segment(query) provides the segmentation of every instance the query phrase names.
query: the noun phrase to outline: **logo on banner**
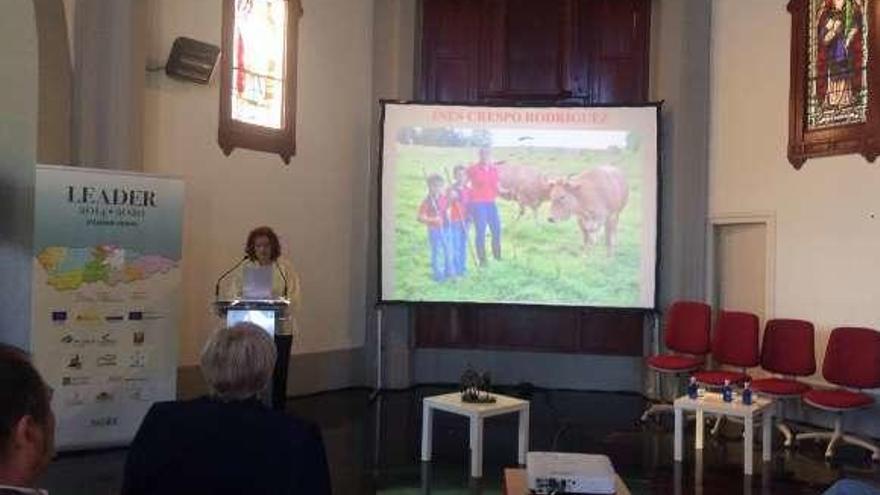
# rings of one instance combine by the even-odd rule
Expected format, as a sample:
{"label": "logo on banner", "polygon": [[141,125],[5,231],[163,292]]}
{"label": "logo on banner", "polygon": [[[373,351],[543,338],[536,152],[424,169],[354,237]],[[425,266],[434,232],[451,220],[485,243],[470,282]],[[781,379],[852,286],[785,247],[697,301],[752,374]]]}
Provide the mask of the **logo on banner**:
{"label": "logo on banner", "polygon": [[62,386],[73,386],[82,386],[87,385],[91,383],[91,377],[83,377],[63,376],[62,379]]}
{"label": "logo on banner", "polygon": [[97,359],[97,366],[100,367],[117,366],[117,354],[107,354],[100,355]]}
{"label": "logo on banner", "polygon": [[145,218],[147,208],[157,208],[157,191],[115,188],[102,188],[86,186],[67,186],[67,202],[76,206],[79,215],[86,217],[86,224],[94,226],[137,226]]}
{"label": "logo on banner", "polygon": [[95,400],[97,402],[109,402],[113,400],[114,398],[113,394],[109,392],[105,391],[101,391],[96,395]]}
{"label": "logo on banner", "polygon": [[85,186],[68,186],[68,202],[78,204],[117,206],[156,207],[156,191],[144,190],[135,190],[115,188],[100,188]]}
{"label": "logo on banner", "polygon": [[93,418],[89,420],[89,425],[93,427],[98,427],[100,428],[117,426],[119,422],[119,418],[114,416],[104,416],[106,417]]}
{"label": "logo on banner", "polygon": [[147,361],[147,354],[143,352],[134,352],[129,359],[129,368],[142,368],[146,367]]}
{"label": "logo on banner", "polygon": [[65,362],[65,366],[67,369],[78,370],[82,369],[83,365],[82,360],[82,356],[78,353],[66,357]]}

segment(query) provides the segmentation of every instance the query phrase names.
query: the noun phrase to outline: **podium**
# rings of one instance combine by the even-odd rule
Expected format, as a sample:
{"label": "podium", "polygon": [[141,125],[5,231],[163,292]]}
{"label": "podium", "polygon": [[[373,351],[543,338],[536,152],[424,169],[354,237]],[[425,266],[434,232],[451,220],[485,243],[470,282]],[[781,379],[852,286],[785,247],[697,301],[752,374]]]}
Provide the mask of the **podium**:
{"label": "podium", "polygon": [[290,303],[287,299],[280,298],[278,299],[247,299],[219,300],[214,303],[217,314],[230,326],[244,321],[253,323],[267,331],[270,335],[275,336],[289,318],[288,311]]}
{"label": "podium", "polygon": [[288,310],[291,302],[287,299],[250,299],[216,300],[214,305],[219,317],[223,318],[228,327],[244,321],[253,323],[266,331],[272,336],[275,343],[277,356],[271,384],[266,395],[262,397],[264,403],[277,410],[283,410],[285,406],[288,370],[292,343],[292,336],[280,331],[290,317]]}

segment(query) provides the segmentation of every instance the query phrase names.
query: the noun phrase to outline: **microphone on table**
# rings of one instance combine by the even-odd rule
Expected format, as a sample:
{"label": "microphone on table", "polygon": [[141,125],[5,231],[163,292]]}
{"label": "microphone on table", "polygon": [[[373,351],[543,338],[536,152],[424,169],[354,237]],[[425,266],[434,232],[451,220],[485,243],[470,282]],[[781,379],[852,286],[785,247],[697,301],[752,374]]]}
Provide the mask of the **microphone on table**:
{"label": "microphone on table", "polygon": [[234,270],[240,266],[243,262],[249,258],[249,255],[244,255],[235,265],[223,273],[218,279],[215,285],[215,299],[219,299],[220,285],[221,281],[227,276]]}

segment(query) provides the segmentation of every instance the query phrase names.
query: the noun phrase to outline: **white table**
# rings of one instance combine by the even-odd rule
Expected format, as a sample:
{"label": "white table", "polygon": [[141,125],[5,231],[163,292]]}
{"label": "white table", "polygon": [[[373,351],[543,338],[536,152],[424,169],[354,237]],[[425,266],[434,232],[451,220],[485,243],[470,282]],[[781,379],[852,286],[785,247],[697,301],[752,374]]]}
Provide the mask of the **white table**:
{"label": "white table", "polygon": [[729,403],[724,402],[720,394],[716,393],[707,393],[702,397],[691,399],[687,396],[682,396],[674,401],[675,426],[674,449],[674,460],[680,462],[683,458],[683,417],[685,411],[696,411],[696,430],[695,449],[703,450],[704,440],[704,413],[717,414],[744,418],[744,474],[749,475],[753,474],[753,451],[754,421],[756,416],[760,416],[762,421],[762,458],[765,463],[771,460],[771,439],[773,406],[774,402],[769,398],[755,397],[751,405],[743,405],[740,397],[736,397],[734,401]]}
{"label": "white table", "polygon": [[529,424],[529,401],[522,400],[497,394],[490,394],[497,400],[493,403],[467,403],[462,401],[459,392],[423,398],[423,406],[421,456],[421,461],[430,461],[432,453],[433,419],[433,410],[440,410],[468,417],[469,421],[469,437],[471,476],[475,478],[482,478],[483,428],[483,420],[488,417],[519,412],[518,447],[518,464],[525,465],[528,446]]}

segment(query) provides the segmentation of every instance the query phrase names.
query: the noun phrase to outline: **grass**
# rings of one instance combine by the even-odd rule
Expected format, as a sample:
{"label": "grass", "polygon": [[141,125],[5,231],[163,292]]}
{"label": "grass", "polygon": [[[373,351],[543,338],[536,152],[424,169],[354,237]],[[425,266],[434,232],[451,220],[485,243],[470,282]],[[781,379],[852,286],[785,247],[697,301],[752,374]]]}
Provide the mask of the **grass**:
{"label": "grass", "polygon": [[[584,253],[580,229],[574,219],[554,224],[547,222],[549,203],[542,204],[536,219],[530,210],[518,221],[518,204],[498,198],[497,202],[502,226],[502,261],[496,262],[490,258],[489,266],[477,267],[474,262],[474,228],[469,231],[467,274],[461,278],[438,283],[431,279],[430,250],[425,226],[416,220],[418,208],[426,193],[425,174],[438,173],[447,178],[456,164],[472,162],[476,154],[473,149],[406,145],[399,145],[396,167],[394,265],[394,287],[390,299],[423,301],[478,302],[496,302],[616,306],[638,305],[640,292],[642,185],[639,153],[624,150],[604,151],[536,148],[493,148],[493,159],[510,163],[536,166],[552,175],[564,176],[577,173],[600,164],[614,164],[623,170],[629,183],[629,201],[621,214],[616,255],[607,257],[603,239]],[[488,233],[485,247],[491,251]]]}

